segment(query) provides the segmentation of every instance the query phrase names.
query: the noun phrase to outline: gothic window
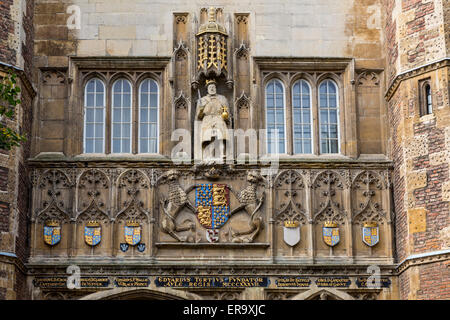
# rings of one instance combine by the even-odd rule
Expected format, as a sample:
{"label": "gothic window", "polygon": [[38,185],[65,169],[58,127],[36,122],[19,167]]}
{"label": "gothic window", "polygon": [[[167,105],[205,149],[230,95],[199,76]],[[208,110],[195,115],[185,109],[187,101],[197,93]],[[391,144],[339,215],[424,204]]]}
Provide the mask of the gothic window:
{"label": "gothic window", "polygon": [[158,136],[159,128],[158,130],[159,108],[159,91],[158,84],[152,79],[146,79],[141,84],[139,90],[139,153],[158,153]]}
{"label": "gothic window", "polygon": [[132,102],[131,85],[129,81],[125,79],[120,79],[115,81],[112,87],[112,153],[131,153],[131,128]]}
{"label": "gothic window", "polygon": [[339,153],[339,109],[338,102],[337,85],[331,80],[327,79],[319,85],[319,109],[320,153],[324,154],[331,153]]}
{"label": "gothic window", "polygon": [[103,82],[97,78],[93,78],[87,82],[85,87],[84,112],[84,133],[84,153],[104,153],[105,151],[104,139],[105,133],[105,87]]}
{"label": "gothic window", "polygon": [[304,80],[300,80],[295,82],[292,89],[292,98],[293,120],[293,150],[294,154],[312,154],[312,128],[311,123],[312,117],[311,90],[307,81]]}
{"label": "gothic window", "polygon": [[420,86],[421,90],[420,95],[420,116],[422,116],[433,113],[432,102],[431,83],[430,79],[427,79],[420,82]]}
{"label": "gothic window", "polygon": [[285,97],[284,88],[280,80],[272,79],[266,86],[265,94],[266,112],[267,143],[267,150],[269,154],[282,154],[286,153],[285,138]]}

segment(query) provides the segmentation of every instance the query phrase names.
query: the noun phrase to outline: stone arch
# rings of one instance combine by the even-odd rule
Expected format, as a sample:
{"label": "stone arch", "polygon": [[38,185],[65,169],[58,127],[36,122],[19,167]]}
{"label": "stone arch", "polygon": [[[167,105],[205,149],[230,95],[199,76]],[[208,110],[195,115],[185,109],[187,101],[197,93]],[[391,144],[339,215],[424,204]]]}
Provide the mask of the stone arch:
{"label": "stone arch", "polygon": [[176,290],[171,288],[114,288],[114,289],[96,292],[83,297],[78,300],[202,300],[203,298],[198,295],[180,290]]}
{"label": "stone arch", "polygon": [[328,298],[324,300],[355,300],[352,296],[345,292],[336,289],[330,288],[314,288],[307,291],[298,294],[292,297],[290,300],[322,300],[323,297]]}

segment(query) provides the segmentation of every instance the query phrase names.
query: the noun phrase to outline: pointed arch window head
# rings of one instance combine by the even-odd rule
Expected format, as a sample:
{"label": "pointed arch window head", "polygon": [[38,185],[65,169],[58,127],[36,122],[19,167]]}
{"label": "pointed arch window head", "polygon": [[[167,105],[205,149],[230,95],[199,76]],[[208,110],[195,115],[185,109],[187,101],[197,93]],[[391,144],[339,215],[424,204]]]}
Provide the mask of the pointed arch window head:
{"label": "pointed arch window head", "polygon": [[293,148],[294,154],[312,154],[312,115],[311,90],[307,81],[303,80],[300,80],[295,82],[292,89],[292,99],[293,121]]}
{"label": "pointed arch window head", "polygon": [[157,82],[152,79],[145,79],[141,84],[139,88],[139,153],[158,153],[159,145],[159,88]]}
{"label": "pointed arch window head", "polygon": [[112,153],[131,153],[131,143],[132,121],[131,117],[132,113],[132,96],[131,83],[125,79],[118,79],[113,83],[112,90],[112,150],[111,148]]}
{"label": "pointed arch window head", "polygon": [[84,153],[105,153],[105,145],[104,141],[105,133],[105,87],[103,82],[97,78],[93,78],[87,82],[85,86],[84,105]]}
{"label": "pointed arch window head", "polygon": [[319,120],[320,142],[320,152],[324,154],[331,153],[339,153],[339,115],[338,94],[337,85],[331,80],[327,79],[320,84],[319,89]]}
{"label": "pointed arch window head", "polygon": [[285,97],[284,88],[280,80],[272,79],[266,86],[265,94],[266,114],[267,142],[267,152],[270,154],[281,154],[286,153],[285,123]]}

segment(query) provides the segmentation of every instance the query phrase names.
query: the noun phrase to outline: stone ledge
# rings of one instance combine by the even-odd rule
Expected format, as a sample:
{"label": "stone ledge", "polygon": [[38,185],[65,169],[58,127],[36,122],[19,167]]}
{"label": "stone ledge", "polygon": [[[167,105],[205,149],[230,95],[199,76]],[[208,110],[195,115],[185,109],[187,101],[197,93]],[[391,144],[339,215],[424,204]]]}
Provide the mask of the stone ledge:
{"label": "stone ledge", "polygon": [[270,247],[270,243],[182,243],[176,242],[178,243],[166,242],[161,242],[159,243],[155,243],[155,246],[161,248],[181,248],[185,249],[208,248],[227,248],[231,249],[240,248],[266,248]]}

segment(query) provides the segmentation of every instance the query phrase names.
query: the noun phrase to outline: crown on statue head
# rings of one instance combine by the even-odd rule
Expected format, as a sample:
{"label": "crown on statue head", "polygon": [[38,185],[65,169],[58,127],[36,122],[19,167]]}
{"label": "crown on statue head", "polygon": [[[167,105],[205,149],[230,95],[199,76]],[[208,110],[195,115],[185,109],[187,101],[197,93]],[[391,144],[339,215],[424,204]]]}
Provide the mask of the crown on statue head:
{"label": "crown on statue head", "polygon": [[334,228],[338,226],[334,221],[326,221],[324,225],[325,227]]}
{"label": "crown on statue head", "polygon": [[100,225],[101,224],[97,221],[95,220],[91,220],[87,222],[86,225],[88,227],[99,227]]}
{"label": "crown on statue head", "polygon": [[60,222],[56,220],[50,220],[45,223],[47,225],[45,226],[53,227],[57,227],[61,224],[58,223]]}
{"label": "crown on statue head", "polygon": [[364,223],[364,227],[377,227],[378,225],[377,223],[373,221],[369,221],[369,222]]}
{"label": "crown on statue head", "polygon": [[216,84],[216,80],[214,79],[208,79],[205,81],[205,85],[206,87],[211,84]]}
{"label": "crown on statue head", "polygon": [[288,221],[284,221],[284,226],[288,228],[295,228],[299,226],[299,222],[298,221],[290,220],[286,220]]}
{"label": "crown on statue head", "polygon": [[130,220],[126,222],[126,226],[133,227],[137,227],[139,226],[139,222],[135,220]]}

